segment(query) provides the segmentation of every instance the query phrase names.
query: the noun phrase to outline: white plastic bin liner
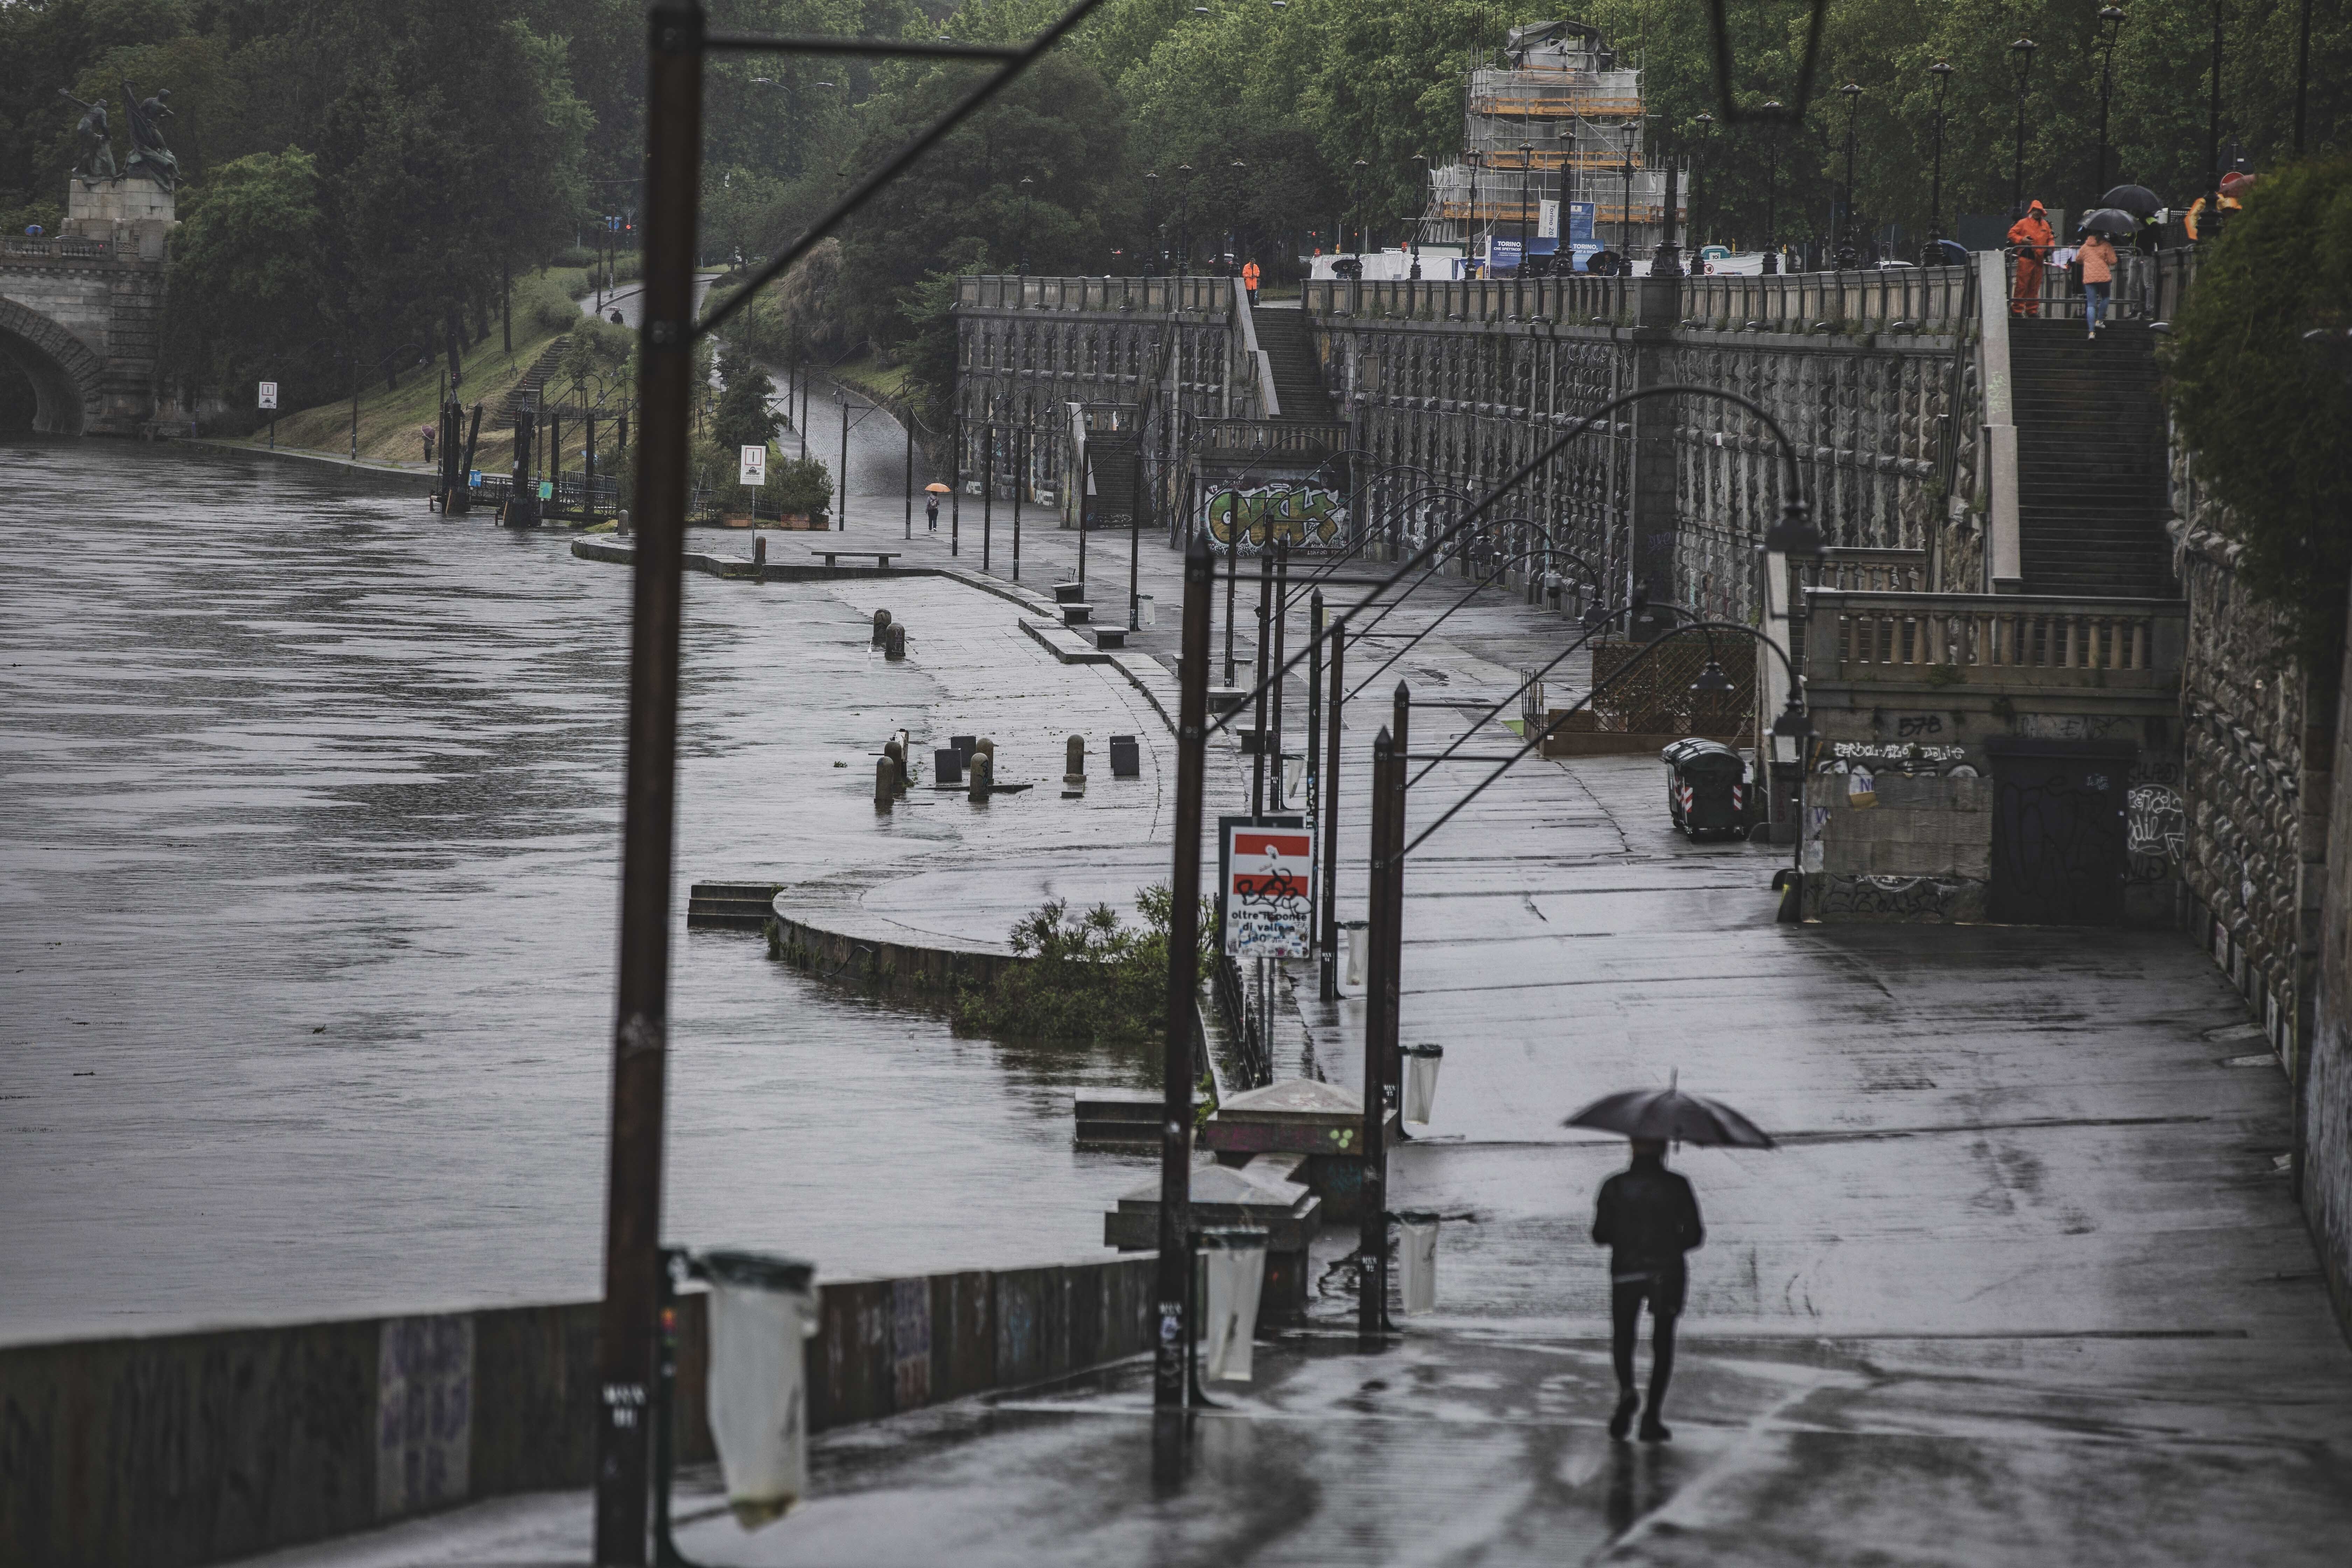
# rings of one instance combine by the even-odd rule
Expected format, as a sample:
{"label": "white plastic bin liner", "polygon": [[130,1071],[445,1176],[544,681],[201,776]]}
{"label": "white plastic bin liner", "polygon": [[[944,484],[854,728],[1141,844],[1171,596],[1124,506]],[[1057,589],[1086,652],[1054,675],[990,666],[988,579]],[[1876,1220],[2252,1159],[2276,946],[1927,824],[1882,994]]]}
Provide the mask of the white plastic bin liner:
{"label": "white plastic bin liner", "polygon": [[807,1486],[807,1434],[804,1342],[817,1330],[812,1265],[752,1253],[708,1254],[702,1262],[710,1278],[708,1413],[731,1507],[742,1528],[752,1530],[778,1519],[801,1499]]}
{"label": "white plastic bin liner", "polygon": [[1349,985],[1360,986],[1363,984],[1369,952],[1369,924],[1364,921],[1343,922],[1346,938],[1347,962],[1346,981]]}
{"label": "white plastic bin liner", "polygon": [[1202,1240],[1206,1282],[1204,1371],[1209,1381],[1250,1382],[1254,1332],[1261,1296],[1267,1237],[1263,1230],[1204,1231]]}
{"label": "white plastic bin liner", "polygon": [[1406,1072],[1402,1121],[1426,1126],[1432,1120],[1442,1048],[1434,1046],[1417,1046],[1405,1048]]}
{"label": "white plastic bin liner", "polygon": [[1433,1312],[1435,1300],[1435,1260],[1440,1218],[1434,1214],[1409,1213],[1399,1215],[1402,1310],[1408,1315]]}

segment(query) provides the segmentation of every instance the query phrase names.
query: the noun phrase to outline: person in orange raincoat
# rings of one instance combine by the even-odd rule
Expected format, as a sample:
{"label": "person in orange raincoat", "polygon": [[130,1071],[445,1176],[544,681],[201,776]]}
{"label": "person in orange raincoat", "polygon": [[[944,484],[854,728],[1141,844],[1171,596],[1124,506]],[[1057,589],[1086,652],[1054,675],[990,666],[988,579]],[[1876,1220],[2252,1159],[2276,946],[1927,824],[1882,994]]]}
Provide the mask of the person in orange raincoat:
{"label": "person in orange raincoat", "polygon": [[1242,269],[1242,277],[1251,303],[1255,305],[1257,301],[1261,271],[1257,263],[1253,258],[1244,264]]}
{"label": "person in orange raincoat", "polygon": [[2037,199],[2030,204],[2027,213],[2010,228],[2007,238],[2017,261],[2011,309],[2011,316],[2039,317],[2043,266],[2056,239],[2042,204]]}

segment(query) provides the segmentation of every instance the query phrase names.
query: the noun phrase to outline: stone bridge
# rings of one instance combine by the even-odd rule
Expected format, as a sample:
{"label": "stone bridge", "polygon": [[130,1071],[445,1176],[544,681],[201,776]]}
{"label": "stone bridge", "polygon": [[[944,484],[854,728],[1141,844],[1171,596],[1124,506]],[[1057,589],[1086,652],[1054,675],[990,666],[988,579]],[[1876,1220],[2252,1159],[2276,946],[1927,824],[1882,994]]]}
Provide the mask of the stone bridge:
{"label": "stone bridge", "polygon": [[157,408],[157,361],[168,271],[165,245],[172,220],[172,196],[146,181],[125,179],[72,185],[71,216],[61,237],[0,237],[0,355],[20,367],[33,384],[37,405],[35,429],[45,433],[135,436],[151,433]]}

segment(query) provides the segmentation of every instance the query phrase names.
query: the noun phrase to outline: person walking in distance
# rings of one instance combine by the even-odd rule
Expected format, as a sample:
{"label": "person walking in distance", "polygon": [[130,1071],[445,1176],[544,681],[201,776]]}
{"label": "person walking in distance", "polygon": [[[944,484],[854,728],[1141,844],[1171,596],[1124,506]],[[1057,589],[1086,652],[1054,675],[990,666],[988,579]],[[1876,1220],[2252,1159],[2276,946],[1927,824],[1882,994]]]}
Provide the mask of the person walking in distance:
{"label": "person walking in distance", "polygon": [[2117,256],[2106,235],[2095,232],[2086,237],[2076,253],[2082,270],[2089,339],[2096,338],[2108,310]]}
{"label": "person walking in distance", "polygon": [[935,533],[937,531],[940,512],[939,502],[935,498],[927,502],[926,510],[928,531]]}
{"label": "person walking in distance", "polygon": [[1257,303],[1261,273],[1259,266],[1254,258],[1245,262],[1242,269],[1242,276],[1250,303],[1254,306]]}
{"label": "person walking in distance", "polygon": [[418,432],[424,447],[424,460],[428,466],[433,462],[437,433],[435,426],[429,422],[419,424]]}
{"label": "person walking in distance", "polygon": [[[1612,1439],[1624,1440],[1637,1407],[1641,1410],[1640,1440],[1665,1442],[1672,1436],[1660,1415],[1673,1369],[1675,1323],[1685,1303],[1686,1289],[1685,1253],[1702,1244],[1704,1234],[1698,1208],[1688,1181],[1664,1165],[1666,1145],[1663,1140],[1634,1138],[1630,1168],[1605,1180],[1598,1194],[1592,1241],[1611,1248],[1612,1361],[1620,1393],[1608,1429]],[[1653,1356],[1646,1406],[1635,1390],[1634,1354],[1640,1311],[1645,1300],[1653,1317]]]}
{"label": "person walking in distance", "polygon": [[2007,239],[2017,262],[2010,313],[2018,317],[2039,317],[2043,268],[2057,237],[2048,221],[2043,205],[2036,199],[2008,232]]}

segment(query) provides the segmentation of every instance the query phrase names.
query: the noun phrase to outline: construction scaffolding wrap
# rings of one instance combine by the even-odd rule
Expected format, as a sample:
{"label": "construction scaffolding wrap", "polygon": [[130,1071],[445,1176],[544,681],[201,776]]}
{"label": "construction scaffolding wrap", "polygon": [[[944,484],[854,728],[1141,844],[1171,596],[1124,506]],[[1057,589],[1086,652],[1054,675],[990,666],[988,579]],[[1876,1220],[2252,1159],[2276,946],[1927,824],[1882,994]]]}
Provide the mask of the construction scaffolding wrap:
{"label": "construction scaffolding wrap", "polygon": [[1529,23],[1510,31],[1505,51],[1509,65],[1474,68],[1465,82],[1465,131],[1461,155],[1429,171],[1429,200],[1419,232],[1423,246],[1457,246],[1490,275],[1511,275],[1528,256],[1547,270],[1583,269],[1584,258],[1600,250],[1642,258],[1654,250],[1663,235],[1667,170],[1646,153],[1640,70],[1622,60],[1595,27],[1575,21]]}

